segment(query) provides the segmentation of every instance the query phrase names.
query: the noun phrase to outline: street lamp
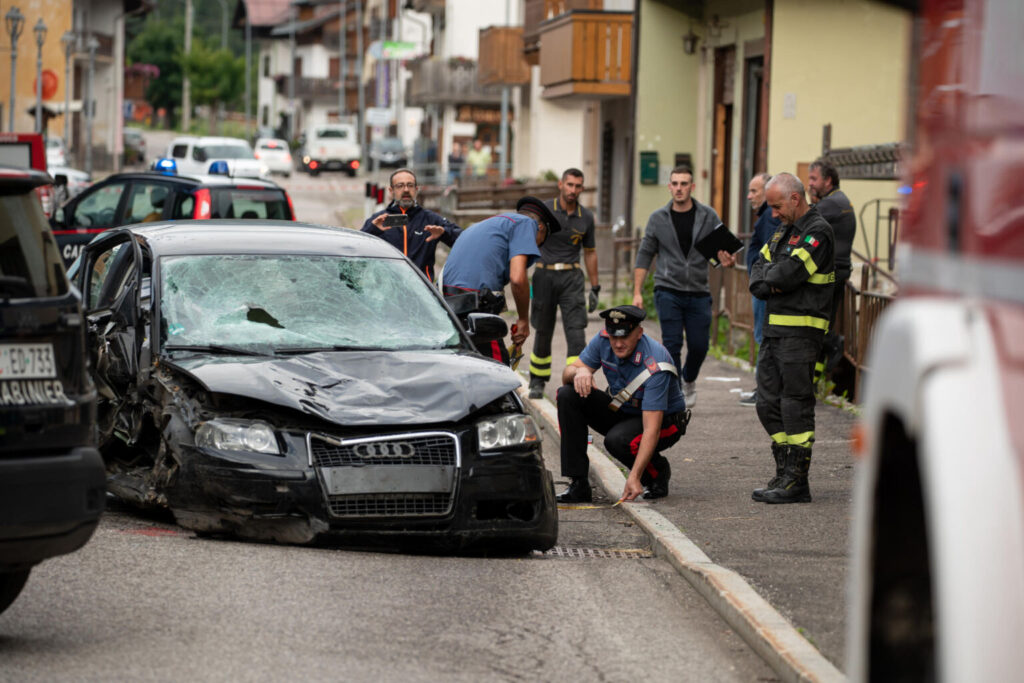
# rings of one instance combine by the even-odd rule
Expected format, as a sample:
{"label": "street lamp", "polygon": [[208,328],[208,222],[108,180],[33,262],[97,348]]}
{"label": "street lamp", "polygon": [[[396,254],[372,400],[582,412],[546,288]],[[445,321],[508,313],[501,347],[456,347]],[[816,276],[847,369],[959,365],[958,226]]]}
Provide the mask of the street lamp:
{"label": "street lamp", "polygon": [[92,140],[94,114],[93,99],[93,94],[95,63],[95,54],[100,42],[91,34],[86,43],[89,56],[86,95],[84,104],[86,117],[85,162],[85,172],[91,176],[93,159]]}
{"label": "street lamp", "polygon": [[23,29],[25,18],[17,7],[13,7],[5,14],[5,21],[6,29],[10,37],[11,49],[11,67],[9,113],[9,130],[14,132],[15,108],[15,84],[17,49],[17,41]]}
{"label": "street lamp", "polygon": [[77,38],[74,32],[70,31],[66,31],[60,38],[64,48],[65,58],[65,99],[64,122],[64,140],[66,147],[70,148],[70,102],[71,80],[71,59],[74,51]]}
{"label": "street lamp", "polygon": [[37,45],[36,86],[35,133],[42,133],[42,48],[46,38],[47,28],[44,21],[41,16],[34,27],[33,31],[35,35]]}

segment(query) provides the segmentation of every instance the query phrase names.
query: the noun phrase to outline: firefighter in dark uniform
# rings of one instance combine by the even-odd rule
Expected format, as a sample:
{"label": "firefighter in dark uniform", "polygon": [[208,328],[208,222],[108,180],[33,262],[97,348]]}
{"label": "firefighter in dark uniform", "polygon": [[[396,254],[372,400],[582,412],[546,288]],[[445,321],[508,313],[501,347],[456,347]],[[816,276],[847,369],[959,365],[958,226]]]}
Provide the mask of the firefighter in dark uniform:
{"label": "firefighter in dark uniform", "polygon": [[757,366],[757,414],[772,440],[772,451],[776,466],[775,475],[764,488],[753,490],[752,498],[756,501],[770,503],[811,502],[808,478],[814,434],[814,370],[829,323],[835,278],[833,229],[816,209],[807,204],[802,183],[793,174],[784,173],[774,176],[766,187],[766,202],[782,225],[762,249],[750,272],[750,293],[767,301],[767,320]]}
{"label": "firefighter in dark uniform", "polygon": [[[557,307],[561,307],[563,327],[567,344],[566,366],[572,363],[586,344],[585,331],[588,313],[597,309],[599,288],[594,219],[592,212],[579,205],[578,198],[583,189],[584,176],[580,169],[570,168],[564,172],[558,184],[560,196],[545,202],[561,223],[561,231],[553,235],[541,246],[541,257],[535,265],[532,283],[532,301],[531,318],[536,334],[530,359],[530,398],[540,398],[552,371],[551,343],[555,328]],[[588,278],[591,285],[587,303],[584,300],[584,279],[579,260],[581,246]]]}
{"label": "firefighter in dark uniform", "polygon": [[[620,500],[653,499],[667,496],[671,469],[662,451],[674,445],[684,433],[689,419],[674,362],[664,346],[644,334],[640,324],[646,315],[643,309],[629,304],[600,312],[605,321],[605,330],[593,337],[574,362],[563,370],[563,384],[557,392],[558,419],[561,436],[561,471],[572,480],[568,489],[557,496],[559,503],[590,502],[592,498],[588,477],[587,434],[589,426],[605,436],[605,446],[610,454],[631,469]],[[600,367],[608,382],[608,392],[594,388],[593,375]]]}

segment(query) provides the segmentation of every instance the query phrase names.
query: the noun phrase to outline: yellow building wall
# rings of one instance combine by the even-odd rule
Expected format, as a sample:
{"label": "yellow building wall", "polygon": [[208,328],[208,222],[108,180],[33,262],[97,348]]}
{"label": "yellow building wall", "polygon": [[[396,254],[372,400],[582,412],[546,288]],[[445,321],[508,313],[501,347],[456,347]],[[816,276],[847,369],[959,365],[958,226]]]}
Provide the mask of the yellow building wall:
{"label": "yellow building wall", "polygon": [[[774,0],[768,151],[768,173],[797,172],[798,164],[810,162],[821,155],[823,125],[832,123],[831,146],[837,148],[895,142],[904,140],[911,19],[905,11],[866,0]],[[843,180],[840,174],[841,186],[858,214],[871,199],[897,197],[895,181],[867,181]],[[874,248],[875,210],[864,211],[865,223],[859,221],[854,250],[865,252],[864,229]],[[888,256],[883,246],[881,257]]]}
{"label": "yellow building wall", "polygon": [[[15,120],[14,131],[19,132],[33,132],[35,127],[34,118],[28,111],[34,104],[36,97],[35,85],[38,49],[33,29],[41,17],[48,30],[42,48],[42,70],[52,70],[57,76],[57,91],[48,101],[63,103],[65,92],[65,59],[61,36],[72,28],[72,2],[68,0],[25,0],[14,4],[4,3],[2,12],[6,14],[12,6],[17,6],[25,18],[23,28],[17,43],[15,109]],[[0,79],[0,101],[3,105],[0,130],[8,131],[11,69],[10,37],[4,24],[0,24]],[[50,121],[50,133],[58,135],[63,135],[62,116]]]}
{"label": "yellow building wall", "polygon": [[[635,127],[634,190],[631,225],[643,227],[652,211],[668,203],[670,196],[667,186],[669,172],[673,166],[675,153],[689,153],[697,160],[697,109],[699,53],[687,56],[683,50],[682,36],[687,33],[692,21],[687,15],[653,0],[639,0],[640,22],[636,89],[637,95]],[[656,185],[640,185],[639,152],[655,150],[659,153],[660,176]]]}

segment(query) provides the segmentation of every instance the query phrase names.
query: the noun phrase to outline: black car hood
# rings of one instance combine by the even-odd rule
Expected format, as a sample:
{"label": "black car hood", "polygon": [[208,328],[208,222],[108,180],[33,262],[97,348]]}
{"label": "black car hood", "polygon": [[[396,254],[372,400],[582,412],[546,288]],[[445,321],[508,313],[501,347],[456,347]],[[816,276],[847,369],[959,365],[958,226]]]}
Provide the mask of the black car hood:
{"label": "black car hood", "polygon": [[173,360],[169,364],[186,372],[211,392],[236,395],[297,410],[342,425],[401,424],[425,424],[457,421],[519,386],[519,380],[509,368],[478,356],[440,351],[316,352],[290,357],[267,358],[205,355]]}

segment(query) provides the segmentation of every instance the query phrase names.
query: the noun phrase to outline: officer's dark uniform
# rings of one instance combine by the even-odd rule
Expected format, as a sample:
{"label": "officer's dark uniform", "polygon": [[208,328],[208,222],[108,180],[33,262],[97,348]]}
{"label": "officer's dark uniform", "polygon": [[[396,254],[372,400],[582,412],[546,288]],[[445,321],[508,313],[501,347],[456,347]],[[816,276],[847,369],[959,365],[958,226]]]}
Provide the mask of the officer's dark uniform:
{"label": "officer's dark uniform", "polygon": [[822,353],[815,369],[817,379],[832,369],[841,357],[844,346],[844,340],[835,330],[837,315],[852,268],[851,261],[852,244],[856,233],[856,217],[851,202],[845,194],[837,188],[821,199],[815,206],[821,215],[832,226],[834,238],[834,254],[836,278],[830,315],[830,330],[825,336]]}
{"label": "officer's dark uniform", "polygon": [[561,307],[563,324],[567,345],[566,365],[572,364],[586,344],[585,333],[587,318],[584,275],[580,265],[580,247],[592,251],[595,247],[595,228],[593,213],[577,204],[576,210],[570,215],[556,198],[546,202],[562,226],[561,231],[551,236],[541,247],[541,257],[535,265],[532,284],[531,322],[536,332],[530,359],[530,387],[532,392],[539,394],[550,377],[552,370],[551,343],[555,327],[557,307]]}
{"label": "officer's dark uniform", "polygon": [[[442,242],[450,248],[461,233],[461,228],[444,217],[417,204],[405,211],[393,200],[384,210],[372,214],[363,225],[361,230],[379,237],[392,244],[410,258],[432,281],[435,276],[434,262],[437,243]],[[381,230],[371,222],[381,214],[399,214],[404,212],[409,218],[406,226]],[[445,231],[438,240],[427,241],[431,234],[426,229],[426,225],[440,225]]]}
{"label": "officer's dark uniform", "polygon": [[750,292],[767,301],[767,320],[757,366],[757,411],[761,422],[773,440],[776,474],[765,489],[754,490],[753,500],[776,503],[811,501],[807,479],[814,436],[814,367],[828,326],[835,280],[833,230],[812,206],[795,224],[782,226],[763,248],[750,273]]}
{"label": "officer's dark uniform", "polygon": [[[558,417],[561,436],[561,472],[572,479],[569,489],[558,496],[559,502],[587,502],[592,499],[588,480],[587,431],[589,426],[605,436],[605,447],[611,455],[628,467],[632,467],[639,449],[643,431],[643,410],[660,410],[664,412],[660,436],[653,455],[641,477],[646,499],[666,496],[671,472],[668,460],[660,453],[675,444],[685,432],[689,417],[671,357],[663,345],[645,335],[641,336],[632,354],[621,360],[611,350],[609,335],[619,337],[628,335],[646,316],[642,308],[626,305],[604,311],[600,314],[606,321],[606,329],[591,339],[578,359],[591,370],[603,369],[609,385],[608,393],[594,388],[585,399],[577,393],[573,385],[563,385],[557,392]],[[619,403],[617,395],[642,373],[650,371],[650,375],[626,402]]]}

